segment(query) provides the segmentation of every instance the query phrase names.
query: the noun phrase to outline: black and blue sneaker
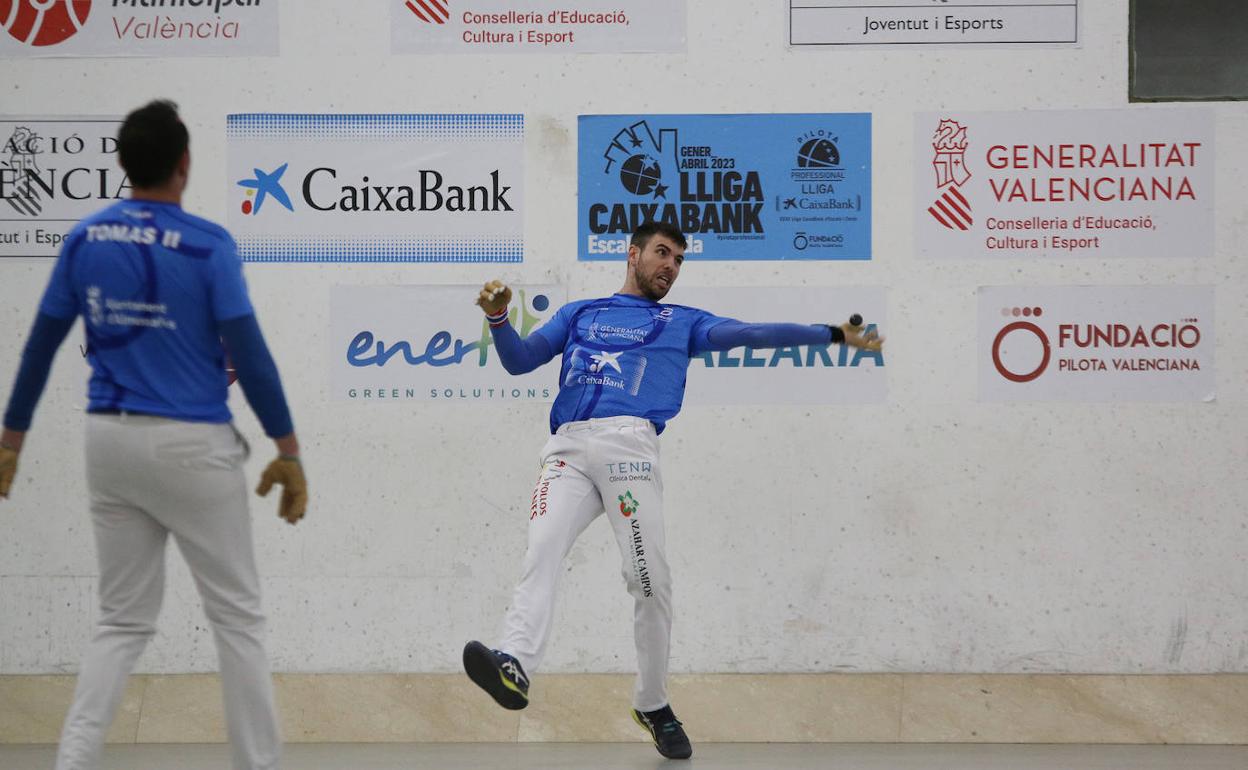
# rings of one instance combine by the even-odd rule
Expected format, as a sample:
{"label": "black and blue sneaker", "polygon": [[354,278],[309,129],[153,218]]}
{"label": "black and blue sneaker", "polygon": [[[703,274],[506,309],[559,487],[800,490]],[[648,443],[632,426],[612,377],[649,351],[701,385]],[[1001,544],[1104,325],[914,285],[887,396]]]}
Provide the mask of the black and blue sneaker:
{"label": "black and blue sneaker", "polygon": [[470,641],[465,647],[463,653],[463,662],[465,670],[471,680],[484,690],[501,706],[510,710],[524,709],[528,703],[529,681],[520,664],[515,658],[505,653],[491,649],[477,641]]}
{"label": "black and blue sneaker", "polygon": [[686,759],[692,756],[692,747],[680,721],[678,721],[669,705],[655,711],[643,712],[633,709],[632,714],[635,721],[649,733],[659,753],[665,757],[675,759]]}

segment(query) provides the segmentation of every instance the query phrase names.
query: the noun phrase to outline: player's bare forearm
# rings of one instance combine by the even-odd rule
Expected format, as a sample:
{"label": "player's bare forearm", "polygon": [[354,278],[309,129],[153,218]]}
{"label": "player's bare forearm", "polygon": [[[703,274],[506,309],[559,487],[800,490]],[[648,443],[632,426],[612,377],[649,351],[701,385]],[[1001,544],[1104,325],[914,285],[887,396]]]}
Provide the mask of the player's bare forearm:
{"label": "player's bare forearm", "polygon": [[25,431],[16,431],[5,428],[0,434],[0,446],[11,450],[15,452],[20,452],[23,444],[26,433]]}
{"label": "player's bare forearm", "polygon": [[275,444],[279,455],[286,457],[298,457],[300,453],[300,449],[296,434],[293,432],[284,436],[274,439]]}

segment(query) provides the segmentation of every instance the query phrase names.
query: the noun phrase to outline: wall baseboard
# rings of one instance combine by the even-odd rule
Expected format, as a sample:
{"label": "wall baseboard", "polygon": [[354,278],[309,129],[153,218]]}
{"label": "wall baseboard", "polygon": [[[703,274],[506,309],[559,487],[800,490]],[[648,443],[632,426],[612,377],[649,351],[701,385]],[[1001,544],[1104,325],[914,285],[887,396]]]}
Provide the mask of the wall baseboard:
{"label": "wall baseboard", "polygon": [[[1248,744],[1248,674],[1171,675],[697,674],[671,677],[672,703],[694,742],[880,742],[1192,744]],[[552,674],[535,677],[530,708],[516,713],[502,710],[460,674],[276,674],[275,681],[284,735],[287,742],[604,742],[642,740],[644,736],[629,717],[632,676],[616,674]],[[218,677],[209,674],[145,675],[132,676],[108,742],[114,743],[210,743],[226,741]],[[73,692],[74,677],[55,675],[0,675],[0,743],[55,743]]]}

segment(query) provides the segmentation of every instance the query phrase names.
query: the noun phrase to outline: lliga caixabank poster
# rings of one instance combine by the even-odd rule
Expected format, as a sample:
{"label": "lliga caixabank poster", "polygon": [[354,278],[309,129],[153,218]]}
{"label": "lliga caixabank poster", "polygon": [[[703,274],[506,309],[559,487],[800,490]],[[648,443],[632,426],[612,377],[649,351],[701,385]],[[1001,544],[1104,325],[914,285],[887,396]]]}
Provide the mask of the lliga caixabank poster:
{"label": "lliga caixabank poster", "polygon": [[583,260],[624,260],[629,236],[643,221],[663,221],[679,227],[689,238],[686,259],[725,260],[869,260],[871,256],[871,115],[864,113],[837,114],[581,115],[578,136],[578,259]]}

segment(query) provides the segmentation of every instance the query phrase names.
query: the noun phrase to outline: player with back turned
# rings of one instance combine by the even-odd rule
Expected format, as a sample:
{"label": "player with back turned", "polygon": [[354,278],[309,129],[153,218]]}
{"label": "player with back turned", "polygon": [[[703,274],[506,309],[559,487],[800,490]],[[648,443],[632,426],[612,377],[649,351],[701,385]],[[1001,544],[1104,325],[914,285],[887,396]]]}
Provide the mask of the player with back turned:
{"label": "player with back turned", "polygon": [[171,533],[188,564],[215,635],[234,770],[270,770],[279,767],[281,748],[268,661],[243,466],[250,448],[232,424],[227,402],[226,344],[246,398],[279,452],[263,473],[258,491],[263,496],[275,483],[284,487],[278,515],[293,525],[303,517],[308,497],[297,442],[278,373],[255,318],[234,241],[223,228],[181,210],[190,164],[188,132],[171,102],[153,102],[127,115],[117,136],[119,160],[132,185],[132,196],[83,219],[67,236],[28,339],[0,433],[0,497],[8,497],[24,441],[55,354],[79,315],[83,318],[91,369],[86,426],[86,468],[100,579],[98,626],[81,664],[74,699],[62,730],[56,770],[91,770],[99,766],[103,743],[133,666],[155,630],[164,588],[164,551]]}
{"label": "player with back turned", "polygon": [[560,388],[550,415],[551,437],[542,451],[542,470],[533,497],[526,555],[497,650],[472,640],[462,654],[467,675],[507,709],[523,709],[528,703],[529,678],[543,659],[553,617],[555,591],[563,560],[577,537],[605,508],[620,550],[627,589],[635,600],[634,634],[639,666],[631,713],[666,758],[688,758],[693,748],[670,705],[666,688],[672,615],[670,570],[666,558],[658,436],[681,407],[690,357],[741,346],[760,348],[839,343],[878,351],[883,341],[874,331],[862,335],[858,316],[842,326],[744,323],[688,307],[661,303],[680,273],[687,239],[675,226],[647,221],[631,236],[624,287],[611,297],[573,302],[560,308],[551,320],[522,340],[507,319],[511,291],[497,280],[486,284],[476,301],[486,313],[501,362],[509,373],[522,375],[561,355]]}

